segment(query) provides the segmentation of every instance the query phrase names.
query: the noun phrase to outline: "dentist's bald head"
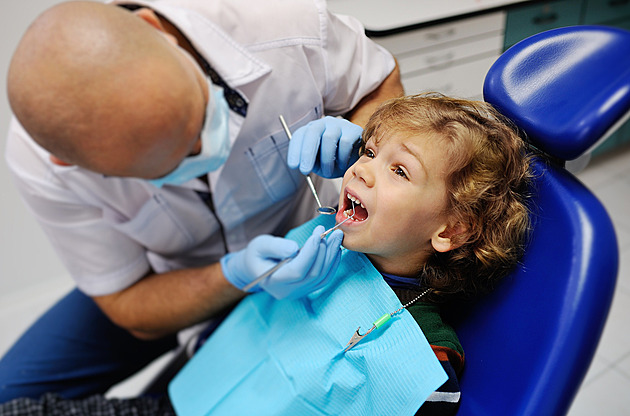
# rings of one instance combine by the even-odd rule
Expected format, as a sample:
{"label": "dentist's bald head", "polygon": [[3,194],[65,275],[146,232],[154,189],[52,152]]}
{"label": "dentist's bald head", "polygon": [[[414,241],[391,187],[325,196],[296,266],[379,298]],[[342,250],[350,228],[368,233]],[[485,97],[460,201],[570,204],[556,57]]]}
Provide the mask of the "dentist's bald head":
{"label": "dentist's bald head", "polygon": [[38,17],[28,29],[17,48],[9,68],[7,89],[12,110],[23,126],[36,141],[58,159],[109,175],[147,177],[162,176],[190,152],[196,141],[204,114],[203,77],[188,57],[173,44],[174,40],[138,15],[115,6],[91,2],[68,2],[53,7]]}

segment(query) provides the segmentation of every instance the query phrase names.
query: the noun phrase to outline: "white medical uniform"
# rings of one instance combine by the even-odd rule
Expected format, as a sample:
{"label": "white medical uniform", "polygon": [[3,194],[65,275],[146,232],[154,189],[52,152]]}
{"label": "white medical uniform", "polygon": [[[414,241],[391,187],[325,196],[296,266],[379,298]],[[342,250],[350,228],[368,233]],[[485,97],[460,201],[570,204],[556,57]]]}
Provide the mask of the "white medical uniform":
{"label": "white medical uniform", "polygon": [[[217,261],[225,252],[221,226],[229,251],[241,249],[255,236],[264,233],[282,235],[291,228],[315,215],[313,199],[305,190],[305,180],[299,172],[290,170],[286,164],[288,140],[278,120],[281,113],[293,130],[323,115],[343,115],[378,86],[395,67],[392,56],[363,35],[364,29],[355,19],[328,13],[324,1],[314,0],[161,0],[134,2],[151,8],[177,26],[225,81],[250,102],[246,119],[231,111],[230,130],[233,147],[227,164],[209,175],[210,188],[198,179],[179,186],[156,187],[142,179],[104,176],[75,166],[63,167],[51,163],[47,152],[34,142],[14,118],[10,127],[6,157],[21,194],[39,221],[79,288],[88,295],[95,296],[117,292],[135,283],[151,269],[157,273],[209,264]],[[194,190],[211,191],[215,209],[210,211]],[[308,210],[299,209],[300,200],[308,202]],[[335,203],[336,195],[324,202]]]}

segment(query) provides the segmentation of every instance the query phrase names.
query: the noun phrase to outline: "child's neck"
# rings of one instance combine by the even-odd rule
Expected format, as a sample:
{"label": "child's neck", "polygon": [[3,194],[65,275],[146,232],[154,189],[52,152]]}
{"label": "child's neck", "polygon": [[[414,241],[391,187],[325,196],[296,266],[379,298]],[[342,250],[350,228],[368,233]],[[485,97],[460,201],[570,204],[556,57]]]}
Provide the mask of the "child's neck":
{"label": "child's neck", "polygon": [[376,269],[382,274],[386,274],[404,278],[412,278],[417,277],[422,269],[425,261],[418,263],[401,260],[394,260],[385,258],[370,254],[366,254],[366,255]]}

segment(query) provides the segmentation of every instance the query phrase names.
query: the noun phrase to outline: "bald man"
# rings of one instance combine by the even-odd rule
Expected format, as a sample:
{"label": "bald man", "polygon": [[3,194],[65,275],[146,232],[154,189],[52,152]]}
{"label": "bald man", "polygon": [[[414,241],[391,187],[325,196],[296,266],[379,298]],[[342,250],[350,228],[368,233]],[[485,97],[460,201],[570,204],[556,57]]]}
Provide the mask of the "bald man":
{"label": "bald man", "polygon": [[[243,253],[252,239],[262,234],[278,236],[315,215],[315,204],[301,175],[321,164],[329,174],[345,170],[352,147],[361,134],[347,120],[361,126],[380,102],[403,93],[394,57],[365,37],[362,26],[352,18],[330,14],[321,0],[216,0],[162,0],[104,4],[89,2],[62,3],[44,12],[27,30],[12,59],[8,77],[9,100],[15,117],[10,126],[6,158],[22,196],[42,226],[78,286],[26,332],[0,362],[0,403],[15,397],[38,397],[45,392],[56,392],[69,399],[102,392],[177,345],[176,333],[199,326],[227,311],[244,296],[243,284],[221,261],[229,253]],[[325,115],[344,116],[348,120],[327,117],[304,144],[301,152],[311,155],[312,163],[301,171],[287,168],[288,140],[277,118],[282,114],[293,131]],[[308,267],[334,267],[323,261],[333,249],[324,244],[315,248]],[[318,177],[319,194],[325,204],[332,204],[337,196],[333,184]],[[288,291],[303,284],[300,280],[282,289]],[[274,279],[262,290],[273,291]]]}

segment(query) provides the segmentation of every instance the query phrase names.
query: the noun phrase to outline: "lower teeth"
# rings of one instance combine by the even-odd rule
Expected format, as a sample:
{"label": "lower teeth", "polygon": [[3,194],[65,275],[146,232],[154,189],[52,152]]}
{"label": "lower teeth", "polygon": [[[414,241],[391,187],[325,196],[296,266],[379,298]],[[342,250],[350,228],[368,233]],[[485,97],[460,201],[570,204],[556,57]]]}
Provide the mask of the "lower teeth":
{"label": "lower teeth", "polygon": [[[344,215],[347,217],[352,217],[353,215],[353,210],[351,209],[347,209],[349,210],[344,211]],[[353,221],[363,221],[359,219],[355,217],[354,216]]]}

